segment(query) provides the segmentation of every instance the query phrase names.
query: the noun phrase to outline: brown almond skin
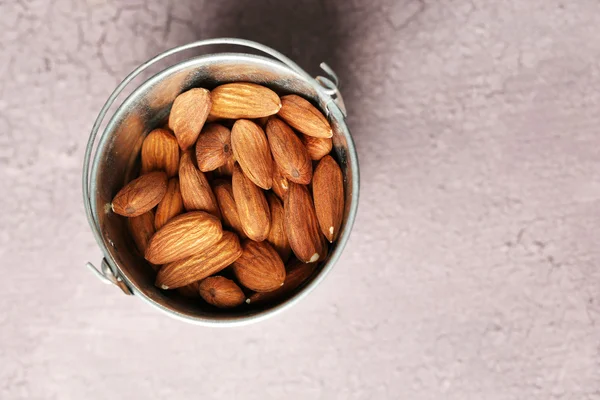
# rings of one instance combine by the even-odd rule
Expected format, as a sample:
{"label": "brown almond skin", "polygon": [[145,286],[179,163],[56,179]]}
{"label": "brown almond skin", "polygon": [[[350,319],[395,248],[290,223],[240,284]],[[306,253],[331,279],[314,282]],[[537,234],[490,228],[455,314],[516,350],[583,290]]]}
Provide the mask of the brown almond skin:
{"label": "brown almond skin", "polygon": [[329,245],[327,239],[324,237],[322,237],[322,245],[323,251],[318,260],[317,261],[317,262],[321,262],[326,260],[328,256],[329,250]]}
{"label": "brown almond skin", "polygon": [[201,88],[194,88],[177,96],[173,104],[169,117],[169,127],[174,133],[181,149],[185,151],[195,143],[206,120],[212,105],[211,95],[208,90]]}
{"label": "brown almond skin", "polygon": [[149,241],[155,232],[154,219],[154,212],[151,210],[145,213],[135,217],[128,218],[127,220],[128,228],[139,252],[142,256],[145,252]]}
{"label": "brown almond skin", "polygon": [[227,119],[245,119],[266,117],[277,113],[281,108],[281,102],[278,95],[271,90],[263,86],[251,83],[239,82],[241,83],[231,83],[218,86],[212,92],[212,107],[210,111],[210,120]]}
{"label": "brown almond skin", "polygon": [[159,128],[152,131],[147,135],[143,142],[141,152],[141,174],[145,174],[149,172],[160,170],[165,171],[170,179],[177,174],[179,165],[179,146],[177,140],[169,130]]}
{"label": "brown almond skin", "polygon": [[213,277],[209,277],[201,281],[199,285],[199,292],[201,297],[208,303],[219,308],[233,308],[239,306],[244,302],[245,298],[244,292],[242,290],[236,283],[231,280],[221,276],[215,276]]}
{"label": "brown almond skin", "polygon": [[205,172],[212,171],[223,165],[232,157],[231,140],[231,131],[223,125],[217,124],[207,124],[203,129],[196,143],[196,157],[199,170]]}
{"label": "brown almond skin", "polygon": [[332,148],[332,138],[319,138],[301,134],[300,139],[304,145],[311,159],[316,161],[320,159],[331,152]]}
{"label": "brown almond skin", "polygon": [[234,198],[232,184],[223,180],[218,180],[213,183],[213,191],[217,200],[222,216],[222,221],[225,227],[232,229],[236,233],[244,240],[247,236],[243,230]]}
{"label": "brown almond skin", "polygon": [[276,117],[271,117],[267,124],[266,132],[273,159],[283,175],[288,179],[293,182],[304,184],[310,183],[312,176],[312,164],[311,159],[305,147],[302,142],[288,125],[280,119]]}
{"label": "brown almond skin", "polygon": [[153,235],[148,244],[145,254],[145,258],[152,263],[157,264],[164,264],[186,258],[211,247],[220,240],[223,234],[221,223],[219,219],[213,215],[202,211],[195,211],[180,215],[172,219]]}
{"label": "brown almond skin", "polygon": [[286,233],[292,249],[297,258],[304,262],[314,262],[321,258],[324,251],[323,246],[323,242],[311,196],[306,186],[290,182],[290,186],[288,192],[286,200],[284,203]]}
{"label": "brown almond skin", "polygon": [[242,228],[246,235],[251,239],[260,242],[267,238],[270,228],[270,222],[271,218],[268,203],[262,190],[249,179],[245,175],[238,164],[235,163],[232,180],[232,188],[235,201]]}
{"label": "brown almond skin", "polygon": [[289,182],[287,178],[283,175],[277,166],[274,166],[273,183],[272,190],[283,202],[287,196],[287,192],[289,188]]}
{"label": "brown almond skin", "polygon": [[256,122],[263,130],[266,129],[266,126],[269,119],[269,117],[263,117],[261,118],[255,119],[254,122]]}
{"label": "brown almond skin", "polygon": [[233,270],[239,282],[247,288],[259,292],[268,292],[280,288],[285,279],[286,273],[284,265],[278,254],[268,242],[257,242],[250,240],[246,240],[242,245],[243,253],[233,264]]}
{"label": "brown almond skin", "polygon": [[291,252],[291,248],[285,232],[285,216],[283,204],[274,193],[267,193],[266,195],[268,200],[271,217],[271,227],[266,240],[269,242],[278,253],[284,263],[289,259]]}
{"label": "brown almond skin", "polygon": [[220,218],[220,212],[213,192],[204,173],[198,170],[194,164],[190,152],[186,152],[182,154],[179,169],[180,189],[185,209],[189,211],[197,210],[206,211]]}
{"label": "brown almond skin", "polygon": [[307,100],[297,95],[292,94],[281,97],[282,107],[278,114],[283,119],[294,128],[306,135],[323,138],[331,138],[333,134],[330,124],[323,114]]}
{"label": "brown almond skin", "polygon": [[179,178],[175,177],[168,181],[166,194],[158,205],[155,216],[154,223],[155,229],[158,230],[167,222],[174,217],[180,214],[184,211],[183,201],[180,190]]}
{"label": "brown almond skin", "polygon": [[167,176],[165,172],[161,171],[156,171],[145,174],[130,182],[117,193],[112,202],[112,210],[117,214],[128,217],[133,217],[141,215],[154,208],[162,199],[166,193],[167,185]]}
{"label": "brown almond skin", "polygon": [[231,177],[233,173],[233,168],[235,164],[235,160],[233,156],[227,160],[225,164],[217,168],[214,172],[215,176],[220,177]]}
{"label": "brown almond skin", "polygon": [[185,286],[195,281],[201,280],[221,271],[239,258],[242,254],[242,249],[240,245],[238,237],[232,232],[224,231],[221,240],[205,249],[189,257],[164,265],[158,272],[155,285],[162,289],[172,289]]}
{"label": "brown almond skin", "polygon": [[330,243],[336,240],[343,219],[344,209],[344,199],[343,176],[341,169],[333,158],[329,155],[322,158],[315,171],[312,187],[315,209],[321,231]]}
{"label": "brown almond skin", "polygon": [[241,167],[247,177],[258,186],[266,190],[270,189],[272,185],[273,167],[273,163],[268,141],[264,132],[257,124],[249,120],[241,119],[235,122],[231,132],[231,140],[234,157]]}
{"label": "brown almond skin", "polygon": [[200,297],[199,288],[200,281],[196,281],[184,286],[180,287],[176,289],[181,295],[187,298],[195,299]]}
{"label": "brown almond skin", "polygon": [[281,300],[290,295],[311,276],[316,269],[318,263],[305,263],[298,260],[293,260],[286,268],[286,277],[283,286],[271,292],[257,292],[252,294],[246,301],[246,303],[254,305],[263,304],[270,302]]}

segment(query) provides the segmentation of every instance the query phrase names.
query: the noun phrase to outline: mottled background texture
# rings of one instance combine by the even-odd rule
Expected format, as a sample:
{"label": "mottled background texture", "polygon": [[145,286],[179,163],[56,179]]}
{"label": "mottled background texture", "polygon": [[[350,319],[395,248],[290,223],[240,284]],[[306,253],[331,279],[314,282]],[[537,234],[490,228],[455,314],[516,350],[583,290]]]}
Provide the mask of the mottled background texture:
{"label": "mottled background texture", "polygon": [[[600,39],[600,3],[596,0],[353,0],[349,1],[185,0],[0,0],[0,255],[3,285],[0,294],[0,399],[406,399],[577,400],[600,399]],[[101,257],[85,219],[80,188],[82,158],[90,129],[101,106],[118,82],[137,65],[166,48],[219,35],[254,39],[284,52],[312,73],[325,60],[339,73],[361,164],[361,204],[352,237],[337,267],[309,297],[280,316],[248,327],[219,330],[192,326],[165,317],[136,299],[98,281],[84,266],[87,260],[98,263]]]}

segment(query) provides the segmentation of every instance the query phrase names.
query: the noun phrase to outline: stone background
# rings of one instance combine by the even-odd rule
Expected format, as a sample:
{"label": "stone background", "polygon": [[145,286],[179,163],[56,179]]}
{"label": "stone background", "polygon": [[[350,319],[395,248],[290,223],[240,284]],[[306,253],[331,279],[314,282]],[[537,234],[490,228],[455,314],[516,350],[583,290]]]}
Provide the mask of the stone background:
{"label": "stone background", "polygon": [[[600,137],[598,132],[600,109],[600,3],[595,0],[353,0],[349,1],[185,0],[12,0],[0,2],[0,257],[4,279],[0,296],[0,399],[160,399],[164,398],[257,399],[600,399]],[[134,67],[159,52],[190,41],[220,36],[251,38],[282,51],[314,74],[320,61],[326,61],[339,73],[361,164],[361,201],[353,235],[338,266],[312,295],[284,314],[254,326],[222,330],[194,327],[172,320],[97,280],[83,267],[87,260],[98,263],[101,256],[84,217],[80,185],[83,152],[94,118],[113,88]]]}

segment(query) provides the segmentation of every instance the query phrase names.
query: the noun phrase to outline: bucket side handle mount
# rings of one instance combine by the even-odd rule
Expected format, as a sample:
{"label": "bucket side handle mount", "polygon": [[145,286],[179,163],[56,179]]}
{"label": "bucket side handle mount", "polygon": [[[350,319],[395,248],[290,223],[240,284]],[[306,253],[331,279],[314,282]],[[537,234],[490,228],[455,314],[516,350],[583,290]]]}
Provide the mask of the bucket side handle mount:
{"label": "bucket side handle mount", "polygon": [[339,80],[335,72],[323,61],[320,65],[321,69],[326,73],[328,77],[321,76],[317,76],[315,79],[323,89],[321,90],[328,95],[341,111],[344,117],[347,117],[347,113],[344,101],[342,96],[339,90]]}
{"label": "bucket side handle mount", "polygon": [[114,272],[104,257],[101,263],[101,270],[100,270],[90,262],[86,263],[86,265],[103,283],[108,284],[112,284],[118,287],[127,295],[133,295],[133,293],[129,287],[125,283],[118,273]]}

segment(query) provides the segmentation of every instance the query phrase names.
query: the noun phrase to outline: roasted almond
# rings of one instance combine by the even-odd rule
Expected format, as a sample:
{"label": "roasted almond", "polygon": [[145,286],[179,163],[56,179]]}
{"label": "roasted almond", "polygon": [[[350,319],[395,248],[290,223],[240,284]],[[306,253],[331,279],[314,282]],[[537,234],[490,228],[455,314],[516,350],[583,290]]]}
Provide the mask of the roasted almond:
{"label": "roasted almond", "polygon": [[276,114],[281,109],[281,102],[278,95],[274,92],[266,87],[251,83],[229,83],[216,87],[212,92],[212,107],[210,111],[210,120],[225,119],[258,118],[265,117]]}
{"label": "roasted almond", "polygon": [[323,114],[307,100],[297,95],[292,94],[281,97],[282,108],[277,114],[294,128],[303,133],[310,136],[325,138],[331,138],[333,134],[330,124]]}
{"label": "roasted almond", "polygon": [[[152,210],[135,217],[127,218],[128,229],[131,234],[133,239],[140,254],[143,258],[149,242],[155,231],[154,223],[155,219],[154,212]],[[156,272],[160,267],[160,266],[149,262],[150,267]]]}
{"label": "roasted almond", "polygon": [[132,236],[136,246],[141,255],[144,256],[149,240],[155,232],[154,221],[154,212],[151,210],[145,213],[135,217],[128,218],[127,220],[128,228]]}
{"label": "roasted almond", "polygon": [[319,160],[323,157],[331,152],[332,148],[332,138],[319,138],[302,134],[300,134],[300,138],[302,142],[305,146],[308,153],[312,160]]}
{"label": "roasted almond", "polygon": [[198,298],[200,297],[199,288],[200,281],[196,281],[184,286],[180,287],[176,289],[181,295],[187,298],[192,298],[190,299]]}
{"label": "roasted almond", "polygon": [[168,181],[166,194],[158,205],[156,212],[154,223],[156,230],[160,229],[168,221],[172,218],[180,214],[184,211],[183,202],[181,195],[180,188],[179,179],[175,177]]}
{"label": "roasted almond", "polygon": [[267,238],[270,228],[270,220],[271,220],[268,203],[262,190],[249,179],[245,175],[238,164],[235,163],[232,180],[232,187],[234,198],[242,228],[246,235],[251,239],[258,241],[262,241]]}
{"label": "roasted almond", "polygon": [[180,189],[185,209],[188,211],[197,210],[206,211],[220,218],[220,212],[215,198],[211,188],[203,172],[199,171],[194,165],[191,154],[188,152],[182,153],[179,169]]}
{"label": "roasted almond", "polygon": [[243,251],[242,255],[233,263],[233,269],[236,276],[240,283],[249,289],[259,292],[267,292],[272,291],[278,288],[283,284],[286,274],[284,265],[278,254],[268,242],[257,242],[250,240],[246,240],[242,245]]}
{"label": "roasted almond", "polygon": [[263,130],[266,129],[266,126],[269,119],[269,117],[263,117],[261,118],[255,119],[254,122],[256,122]]}
{"label": "roasted almond", "polygon": [[195,143],[206,120],[212,105],[210,92],[202,88],[194,88],[177,96],[173,104],[169,117],[169,127],[174,132],[181,149],[185,151]]}
{"label": "roasted almond", "polygon": [[207,124],[203,129],[196,143],[196,155],[198,167],[202,172],[212,171],[223,165],[232,157],[231,140],[231,133],[229,129],[222,125],[221,124]]}
{"label": "roasted almond", "polygon": [[275,165],[273,169],[274,170],[273,179],[272,189],[275,194],[283,201],[285,200],[289,186],[289,182],[285,176],[281,172],[277,166]]}
{"label": "roasted almond", "polygon": [[157,264],[163,264],[168,263],[189,257],[210,247],[220,240],[223,234],[221,223],[219,219],[213,215],[200,211],[194,211],[175,217],[168,222],[159,230],[154,235],[149,242],[145,254],[145,258],[152,263]]}
{"label": "roasted almond", "polygon": [[306,186],[290,182],[290,186],[288,192],[286,200],[284,203],[286,233],[292,249],[297,258],[304,262],[314,262],[320,259],[324,251],[322,238],[312,200],[309,192]]}
{"label": "roasted almond", "polygon": [[245,299],[244,293],[238,285],[231,280],[221,276],[215,276],[213,277],[209,277],[201,281],[199,285],[199,293],[204,300],[210,304],[219,308],[232,308],[241,305]]}
{"label": "roasted almond", "polygon": [[217,200],[221,213],[224,226],[233,230],[242,238],[246,238],[246,234],[244,233],[233,194],[232,184],[223,180],[218,180],[213,183],[213,191]]}
{"label": "roasted almond", "polygon": [[274,160],[283,175],[291,181],[302,184],[307,184],[311,181],[312,175],[312,166],[311,159],[304,145],[288,125],[277,117],[271,117],[267,124],[266,131],[271,152]]}
{"label": "roasted almond", "polygon": [[284,263],[288,260],[291,253],[291,248],[285,232],[285,217],[283,203],[272,193],[267,193],[267,199],[269,204],[271,219],[271,225],[269,233],[266,240],[269,242],[278,253]]}
{"label": "roasted almond", "polygon": [[176,138],[168,130],[159,128],[152,131],[146,136],[142,144],[141,157],[141,174],[145,174],[149,172],[160,170],[165,171],[168,177],[172,177],[176,175],[178,171],[179,161],[179,146]]}
{"label": "roasted almond", "polygon": [[217,168],[214,172],[214,174],[218,177],[231,177],[233,173],[233,169],[235,162],[235,160],[233,156],[229,158],[225,164]]}
{"label": "roasted almond", "polygon": [[322,237],[322,246],[323,250],[322,253],[317,261],[317,262],[321,262],[326,260],[328,256],[329,250],[329,245],[326,238],[324,237]]}
{"label": "roasted almond", "polygon": [[342,171],[334,159],[328,155],[321,159],[315,171],[312,187],[315,209],[320,228],[322,232],[331,243],[337,238],[343,218],[344,208],[344,200],[343,177]]}
{"label": "roasted almond", "polygon": [[186,258],[164,265],[158,272],[155,285],[163,289],[172,289],[185,286],[195,281],[201,280],[222,270],[238,259],[242,254],[242,249],[240,245],[238,237],[232,232],[224,231],[221,240],[190,257]]}
{"label": "roasted almond", "polygon": [[311,276],[316,269],[318,263],[306,263],[296,260],[295,260],[286,267],[286,276],[283,286],[271,292],[257,292],[252,294],[245,302],[249,304],[263,304],[269,302],[280,300],[290,295]]}
{"label": "roasted almond", "polygon": [[166,193],[167,183],[167,176],[165,172],[161,171],[155,171],[141,176],[129,183],[117,193],[112,202],[112,210],[117,214],[128,217],[133,217],[141,215],[155,207],[162,199]]}
{"label": "roasted almond", "polygon": [[272,185],[273,165],[271,153],[267,139],[263,130],[255,123],[249,120],[240,119],[236,121],[232,129],[231,136],[232,147],[235,158],[248,178],[258,186],[266,190],[270,189]]}

